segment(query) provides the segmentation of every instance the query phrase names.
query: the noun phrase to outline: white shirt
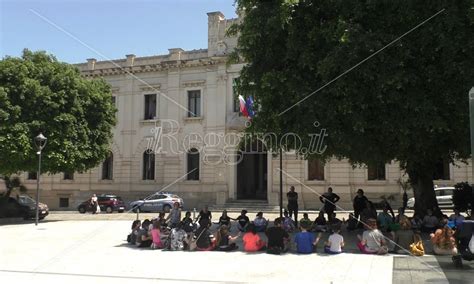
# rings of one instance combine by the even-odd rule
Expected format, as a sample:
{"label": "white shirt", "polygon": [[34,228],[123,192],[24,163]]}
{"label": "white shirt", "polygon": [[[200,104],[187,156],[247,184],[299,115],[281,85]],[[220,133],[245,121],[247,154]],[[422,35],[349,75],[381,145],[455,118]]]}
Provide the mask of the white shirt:
{"label": "white shirt", "polygon": [[330,243],[330,251],[335,252],[342,252],[342,248],[341,245],[343,242],[344,241],[342,236],[340,234],[334,233],[330,235],[328,240]]}
{"label": "white shirt", "polygon": [[383,241],[384,237],[382,233],[377,229],[373,230],[367,230],[363,232],[362,240],[366,242],[366,248],[368,251],[375,252],[379,250]]}

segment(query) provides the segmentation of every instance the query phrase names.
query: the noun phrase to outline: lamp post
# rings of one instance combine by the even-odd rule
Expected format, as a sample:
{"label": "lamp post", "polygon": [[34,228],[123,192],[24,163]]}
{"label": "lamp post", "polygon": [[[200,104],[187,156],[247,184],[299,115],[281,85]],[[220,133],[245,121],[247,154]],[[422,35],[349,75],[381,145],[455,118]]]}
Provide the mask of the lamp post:
{"label": "lamp post", "polygon": [[280,146],[280,154],[279,152],[280,160],[280,177],[279,175],[280,180],[280,184],[279,199],[279,207],[280,218],[282,218],[283,214],[283,189],[282,172],[282,157],[283,153],[281,145]]}
{"label": "lamp post", "polygon": [[472,172],[471,183],[474,184],[474,88],[473,86],[469,92],[469,106],[470,114],[469,112],[470,120],[470,129],[471,157],[471,166]]}
{"label": "lamp post", "polygon": [[38,149],[38,150],[37,154],[39,158],[38,163],[37,182],[36,197],[36,207],[35,226],[39,225],[38,224],[39,216],[39,189],[41,173],[41,163],[42,151],[45,146],[46,146],[47,139],[41,132],[39,135],[34,138],[35,143]]}

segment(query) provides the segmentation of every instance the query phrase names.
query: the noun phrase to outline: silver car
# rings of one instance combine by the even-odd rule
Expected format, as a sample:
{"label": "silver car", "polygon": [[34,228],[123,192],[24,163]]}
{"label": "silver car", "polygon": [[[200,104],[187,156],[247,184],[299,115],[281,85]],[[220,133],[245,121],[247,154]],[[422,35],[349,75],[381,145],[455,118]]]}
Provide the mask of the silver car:
{"label": "silver car", "polygon": [[169,212],[172,208],[174,203],[177,202],[179,203],[180,207],[183,207],[184,203],[182,198],[174,194],[170,193],[157,192],[147,198],[134,201],[130,203],[130,207],[132,208],[133,212]]}
{"label": "silver car", "polygon": [[[453,191],[454,191],[454,187],[438,187],[434,189],[437,201],[440,208],[452,208],[454,207],[452,199]],[[408,200],[407,205],[408,208],[414,208],[415,202],[415,198],[413,197]]]}

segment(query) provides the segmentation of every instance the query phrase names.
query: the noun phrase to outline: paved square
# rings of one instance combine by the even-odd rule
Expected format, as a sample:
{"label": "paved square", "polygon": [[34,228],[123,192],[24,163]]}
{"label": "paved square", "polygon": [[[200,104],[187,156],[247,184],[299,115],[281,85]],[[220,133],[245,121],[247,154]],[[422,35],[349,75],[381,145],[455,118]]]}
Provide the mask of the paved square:
{"label": "paved square", "polygon": [[[0,226],[0,278],[3,283],[47,283],[120,283],[193,282],[263,282],[281,283],[296,280],[305,283],[393,283],[394,256],[377,256],[348,253],[332,256],[322,254],[302,255],[291,253],[279,256],[262,253],[252,254],[241,252],[174,252],[146,249],[138,249],[126,244],[125,237],[129,233],[130,221],[104,220],[100,221],[45,221],[35,228],[34,224],[8,225]],[[444,273],[430,273],[431,280],[441,284],[447,282]],[[412,276],[397,278],[401,282],[408,283],[414,280]],[[430,268],[418,262],[420,268],[426,271]],[[429,263],[436,266],[436,261],[431,258]],[[398,265],[403,268],[403,263]]]}

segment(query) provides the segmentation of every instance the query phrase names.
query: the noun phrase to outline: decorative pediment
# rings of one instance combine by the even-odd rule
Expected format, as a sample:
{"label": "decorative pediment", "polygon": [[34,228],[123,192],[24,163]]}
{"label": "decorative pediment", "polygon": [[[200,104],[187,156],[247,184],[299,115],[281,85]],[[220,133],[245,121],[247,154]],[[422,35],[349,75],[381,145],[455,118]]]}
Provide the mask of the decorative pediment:
{"label": "decorative pediment", "polygon": [[148,84],[150,85],[142,85],[139,87],[141,91],[150,91],[159,90],[161,88],[161,84],[152,84],[154,85]]}
{"label": "decorative pediment", "polygon": [[191,81],[184,81],[183,84],[184,87],[195,87],[204,86],[206,82],[206,80],[195,80]]}

